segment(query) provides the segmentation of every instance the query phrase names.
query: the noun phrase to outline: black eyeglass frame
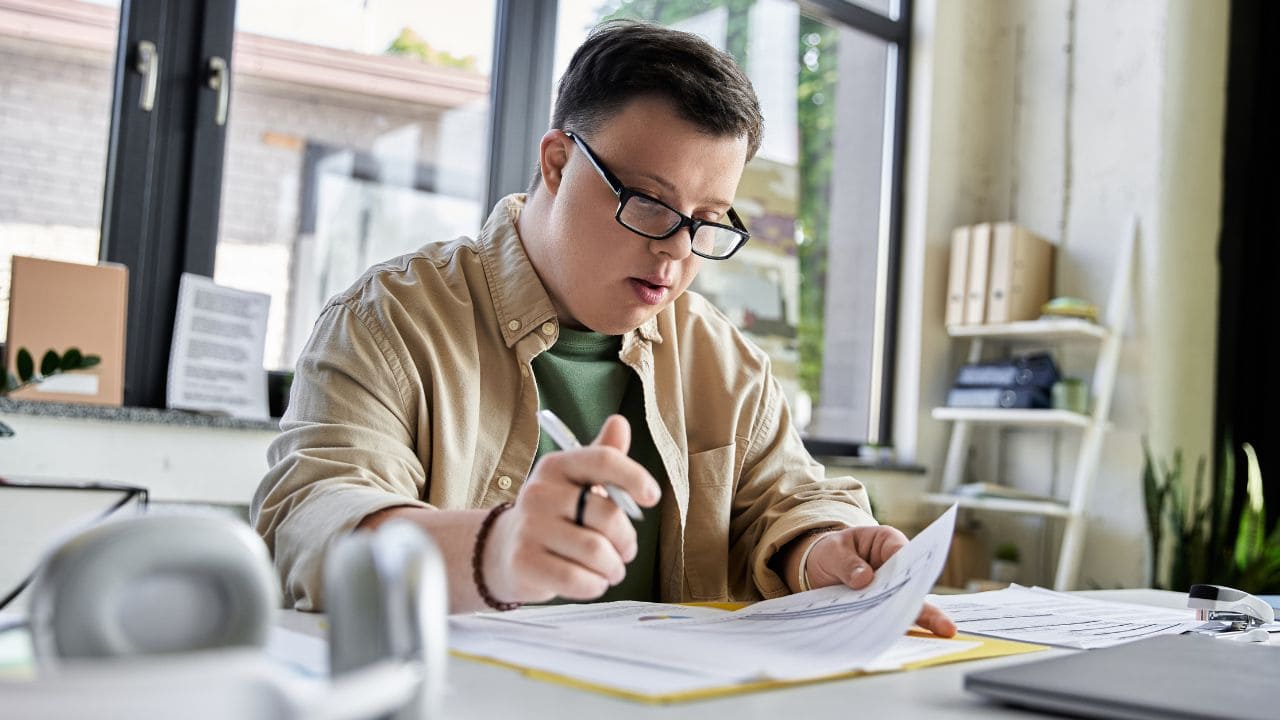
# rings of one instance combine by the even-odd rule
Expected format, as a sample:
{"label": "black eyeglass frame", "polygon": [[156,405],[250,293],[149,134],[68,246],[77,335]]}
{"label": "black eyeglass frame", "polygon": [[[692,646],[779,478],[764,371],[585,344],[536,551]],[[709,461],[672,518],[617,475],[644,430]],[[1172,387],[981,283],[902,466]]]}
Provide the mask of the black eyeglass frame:
{"label": "black eyeglass frame", "polygon": [[[684,228],[689,227],[690,248],[693,253],[704,258],[714,260],[724,260],[730,258],[748,242],[751,236],[735,210],[731,206],[726,213],[733,226],[714,222],[695,219],[686,215],[664,202],[645,193],[626,187],[603,163],[586,142],[575,131],[561,130],[579,147],[619,200],[618,206],[615,212],[615,220],[623,227],[643,237],[658,240],[670,238]],[[679,222],[665,233],[655,235],[638,229],[627,224],[621,217],[624,208],[631,197],[637,197],[668,209],[680,218]],[[693,238],[702,225],[734,232],[742,238],[726,255],[712,255],[698,251],[693,246]]]}

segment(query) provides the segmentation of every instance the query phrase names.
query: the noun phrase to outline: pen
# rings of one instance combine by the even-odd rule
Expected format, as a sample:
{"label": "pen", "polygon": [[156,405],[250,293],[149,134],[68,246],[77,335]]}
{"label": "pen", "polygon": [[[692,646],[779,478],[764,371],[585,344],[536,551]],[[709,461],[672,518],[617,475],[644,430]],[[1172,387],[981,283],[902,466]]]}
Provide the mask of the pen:
{"label": "pen", "polygon": [[[550,409],[539,410],[538,417],[539,425],[562,450],[569,450],[583,447],[564,422]],[[643,520],[643,515],[638,505],[630,495],[620,488],[610,483],[600,483],[614,503],[620,507],[631,519],[638,521]]]}

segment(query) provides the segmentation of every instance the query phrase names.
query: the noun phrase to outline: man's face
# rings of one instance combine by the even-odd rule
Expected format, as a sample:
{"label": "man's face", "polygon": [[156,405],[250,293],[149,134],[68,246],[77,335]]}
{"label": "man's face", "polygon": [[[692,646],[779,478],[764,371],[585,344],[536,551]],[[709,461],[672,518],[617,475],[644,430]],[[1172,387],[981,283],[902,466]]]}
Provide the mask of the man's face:
{"label": "man's face", "polygon": [[[704,259],[693,254],[687,226],[669,238],[653,240],[634,233],[614,221],[619,200],[580,147],[564,134],[553,131],[543,142],[544,185],[537,191],[552,193],[545,239],[527,250],[565,325],[612,335],[623,334],[644,324],[683,293],[698,273]],[[692,218],[728,224],[727,214],[746,163],[747,138],[711,136],[677,115],[663,99],[637,98],[585,140],[605,167],[612,171],[624,186],[658,199]]]}

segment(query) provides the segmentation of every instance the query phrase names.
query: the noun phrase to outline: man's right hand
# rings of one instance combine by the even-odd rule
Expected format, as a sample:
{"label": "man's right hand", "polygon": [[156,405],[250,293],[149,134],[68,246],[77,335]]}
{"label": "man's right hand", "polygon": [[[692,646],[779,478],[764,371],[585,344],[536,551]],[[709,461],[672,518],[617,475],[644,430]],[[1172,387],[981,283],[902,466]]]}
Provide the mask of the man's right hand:
{"label": "man's right hand", "polygon": [[608,482],[629,493],[643,507],[654,507],[660,499],[659,485],[644,467],[627,456],[631,429],[623,416],[609,416],[594,443],[584,448],[547,454],[539,461],[519,493],[514,507],[496,519],[482,563],[487,586],[496,598],[505,602],[542,602],[557,597],[574,600],[594,600],[625,577],[625,565],[637,555],[636,531],[624,512],[603,493],[588,492],[581,527],[574,522],[582,487]]}

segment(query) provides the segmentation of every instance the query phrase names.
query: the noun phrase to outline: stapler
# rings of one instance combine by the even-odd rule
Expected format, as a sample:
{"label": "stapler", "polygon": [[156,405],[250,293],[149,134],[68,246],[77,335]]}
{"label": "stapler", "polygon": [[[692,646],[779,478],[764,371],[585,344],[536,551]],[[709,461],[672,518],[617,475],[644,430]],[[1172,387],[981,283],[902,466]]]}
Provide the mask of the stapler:
{"label": "stapler", "polygon": [[1206,623],[1195,631],[1208,634],[1240,636],[1241,640],[1260,642],[1267,642],[1270,636],[1264,626],[1275,621],[1275,611],[1270,605],[1255,596],[1230,587],[1206,584],[1195,584],[1189,590],[1188,607],[1197,610],[1197,619]]}

